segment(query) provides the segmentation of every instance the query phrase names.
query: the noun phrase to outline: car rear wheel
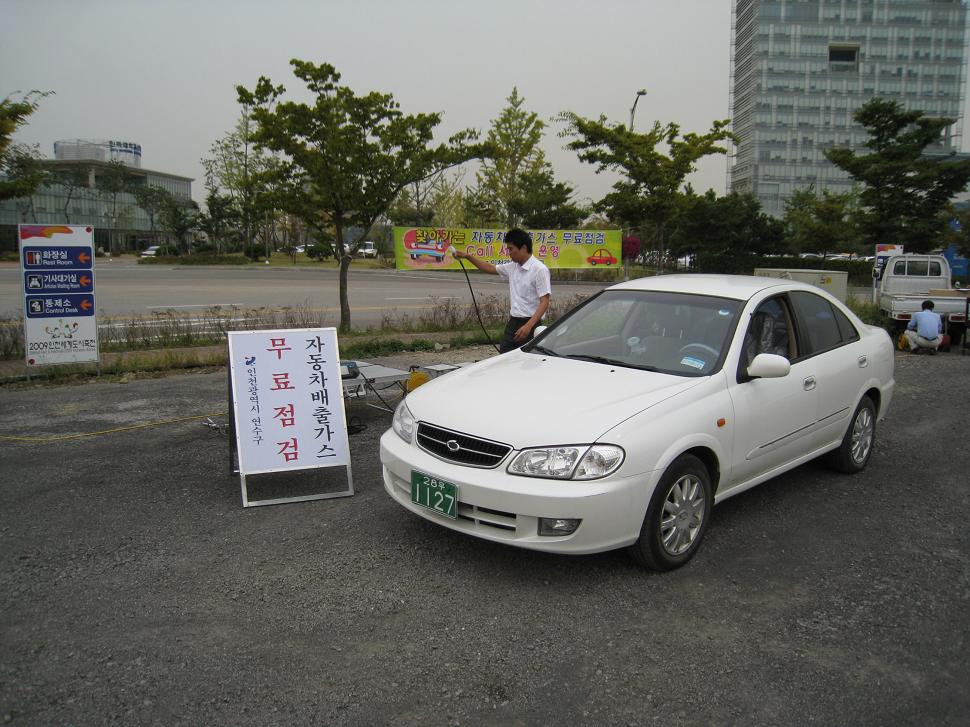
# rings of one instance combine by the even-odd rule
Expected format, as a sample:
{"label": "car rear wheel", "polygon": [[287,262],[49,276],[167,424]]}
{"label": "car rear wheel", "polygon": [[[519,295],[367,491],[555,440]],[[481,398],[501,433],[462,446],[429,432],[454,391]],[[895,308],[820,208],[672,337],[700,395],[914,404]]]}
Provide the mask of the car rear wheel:
{"label": "car rear wheel", "polygon": [[876,411],[874,403],[868,396],[864,396],[858,405],[840,446],[829,455],[829,464],[838,471],[849,474],[853,474],[859,472],[865,468],[871,454],[875,439],[876,427]]}
{"label": "car rear wheel", "polygon": [[645,516],[639,539],[628,549],[632,557],[638,564],[659,571],[673,570],[686,564],[695,554],[707,529],[713,500],[710,476],[704,464],[693,455],[685,454],[676,459],[665,472],[652,497]]}

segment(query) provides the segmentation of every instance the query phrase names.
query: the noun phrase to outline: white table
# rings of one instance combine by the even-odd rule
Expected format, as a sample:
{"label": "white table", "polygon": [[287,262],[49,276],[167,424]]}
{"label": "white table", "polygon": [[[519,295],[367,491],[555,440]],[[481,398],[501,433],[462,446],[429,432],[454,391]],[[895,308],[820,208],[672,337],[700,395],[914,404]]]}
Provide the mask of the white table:
{"label": "white table", "polygon": [[393,411],[392,407],[387,400],[391,394],[406,394],[406,384],[410,377],[411,372],[358,360],[356,363],[359,373],[356,377],[343,379],[342,384],[345,399],[366,398],[373,394],[382,404],[368,404],[376,408]]}

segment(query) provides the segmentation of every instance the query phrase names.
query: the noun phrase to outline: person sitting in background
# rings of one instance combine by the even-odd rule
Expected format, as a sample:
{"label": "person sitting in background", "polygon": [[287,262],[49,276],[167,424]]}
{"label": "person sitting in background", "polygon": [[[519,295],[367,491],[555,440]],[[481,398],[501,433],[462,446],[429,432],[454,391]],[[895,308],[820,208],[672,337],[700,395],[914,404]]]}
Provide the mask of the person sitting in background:
{"label": "person sitting in background", "polygon": [[911,350],[915,353],[923,353],[924,350],[931,355],[935,355],[942,341],[943,325],[941,316],[934,311],[934,304],[932,300],[927,300],[922,303],[922,310],[912,316],[905,332]]}

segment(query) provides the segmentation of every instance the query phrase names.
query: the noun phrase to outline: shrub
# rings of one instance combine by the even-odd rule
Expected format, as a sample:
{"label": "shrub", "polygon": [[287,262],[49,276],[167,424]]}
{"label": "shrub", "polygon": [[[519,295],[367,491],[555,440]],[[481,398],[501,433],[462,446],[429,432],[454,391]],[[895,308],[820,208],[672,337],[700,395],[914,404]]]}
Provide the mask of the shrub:
{"label": "shrub", "polygon": [[850,295],[846,301],[846,305],[865,323],[886,328],[891,330],[891,321],[875,302],[867,300],[860,300]]}
{"label": "shrub", "polygon": [[314,260],[323,260],[332,257],[333,253],[333,249],[329,244],[319,243],[315,243],[305,248],[305,254],[310,258]]}

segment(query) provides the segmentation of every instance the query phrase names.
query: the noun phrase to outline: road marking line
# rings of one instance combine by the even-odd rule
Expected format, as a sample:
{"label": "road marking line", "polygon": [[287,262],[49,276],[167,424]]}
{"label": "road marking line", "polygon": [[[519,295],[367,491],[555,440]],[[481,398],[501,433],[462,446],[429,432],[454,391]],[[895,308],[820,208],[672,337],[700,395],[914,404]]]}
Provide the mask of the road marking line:
{"label": "road marking line", "polygon": [[245,304],[239,303],[209,303],[207,304],[187,304],[179,305],[157,306],[146,306],[146,310],[161,310],[181,308],[187,308],[198,307],[207,308],[221,306],[242,306]]}
{"label": "road marking line", "polygon": [[384,298],[388,301],[411,300],[429,300],[433,299],[442,300],[462,300],[462,297],[450,296],[421,296],[419,297],[396,297]]}

